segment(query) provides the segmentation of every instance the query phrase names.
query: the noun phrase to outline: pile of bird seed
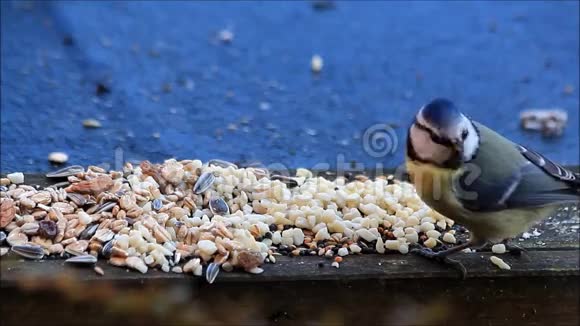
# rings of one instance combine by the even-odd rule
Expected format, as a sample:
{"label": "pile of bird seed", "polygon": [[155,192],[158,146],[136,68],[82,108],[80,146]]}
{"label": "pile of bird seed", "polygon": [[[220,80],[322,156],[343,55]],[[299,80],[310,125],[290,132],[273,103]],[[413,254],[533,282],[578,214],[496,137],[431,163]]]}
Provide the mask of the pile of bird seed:
{"label": "pile of bird seed", "polygon": [[[262,273],[262,263],[275,263],[277,255],[315,255],[335,258],[335,268],[344,256],[355,254],[395,252],[408,254],[410,244],[432,248],[455,242],[454,230],[450,229],[454,222],[430,209],[419,197],[411,184],[395,180],[393,176],[379,177],[373,180],[361,176],[351,181],[339,176],[332,181],[319,176],[306,169],[297,169],[295,176],[271,175],[267,169],[255,167],[238,168],[235,164],[219,160],[212,160],[204,164],[199,160],[171,160],[157,165],[144,160],[138,167],[126,162],[122,171],[107,171],[95,166],[73,166],[48,174],[48,178],[67,180],[42,189],[25,184],[21,174],[11,174],[1,180],[0,244],[7,243],[15,254],[31,259],[42,259],[48,256],[68,258],[71,263],[92,264],[103,258],[113,265],[131,268],[145,274],[152,267],[166,272],[189,273],[201,276],[206,265],[206,278],[211,282],[220,270],[231,271],[237,268],[253,273]],[[8,252],[9,248],[2,248],[2,256]]]}

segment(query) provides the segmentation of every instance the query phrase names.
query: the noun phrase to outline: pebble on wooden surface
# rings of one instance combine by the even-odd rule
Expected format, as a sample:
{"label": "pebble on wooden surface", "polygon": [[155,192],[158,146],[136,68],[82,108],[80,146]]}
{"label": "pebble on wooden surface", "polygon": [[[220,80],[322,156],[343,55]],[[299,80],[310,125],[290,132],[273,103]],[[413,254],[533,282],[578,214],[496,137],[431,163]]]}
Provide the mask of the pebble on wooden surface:
{"label": "pebble on wooden surface", "polygon": [[340,264],[338,262],[334,261],[331,265],[332,267],[339,268]]}
{"label": "pebble on wooden surface", "polygon": [[49,154],[48,159],[50,162],[58,164],[62,164],[68,161],[69,157],[68,154],[67,154],[63,152],[53,152]]}
{"label": "pebble on wooden surface", "polygon": [[496,244],[492,246],[492,252],[495,254],[504,254],[506,251],[506,246],[503,244]]}
{"label": "pebble on wooden surface", "polygon": [[495,256],[491,256],[490,259],[493,264],[497,266],[501,269],[506,270],[510,270],[511,268],[509,265],[500,258]]}
{"label": "pebble on wooden surface", "polygon": [[348,249],[343,247],[344,248],[340,248],[338,251],[338,255],[341,256],[346,256],[350,253],[348,253]]}

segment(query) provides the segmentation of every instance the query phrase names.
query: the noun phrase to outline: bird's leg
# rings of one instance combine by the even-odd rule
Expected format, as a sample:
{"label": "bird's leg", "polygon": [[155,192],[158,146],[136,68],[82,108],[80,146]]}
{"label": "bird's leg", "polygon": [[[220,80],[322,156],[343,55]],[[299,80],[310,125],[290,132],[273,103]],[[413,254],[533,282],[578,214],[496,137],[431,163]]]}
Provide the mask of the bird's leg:
{"label": "bird's leg", "polygon": [[524,248],[517,245],[511,243],[510,239],[506,239],[502,241],[509,253],[516,256],[520,256],[523,254],[527,253],[527,250]]}
{"label": "bird's leg", "polygon": [[449,265],[460,272],[463,279],[465,279],[467,272],[466,268],[459,261],[452,259],[448,257],[449,255],[457,252],[469,247],[473,245],[472,241],[468,241],[468,242],[458,245],[446,250],[435,252],[428,248],[416,248],[410,251],[411,253],[416,254],[423,257],[434,260],[440,263]]}
{"label": "bird's leg", "polygon": [[[507,251],[511,254],[515,256],[521,256],[522,254],[527,252],[527,250],[526,249],[519,246],[511,243],[510,239],[505,239],[500,243],[505,245]],[[476,248],[477,251],[491,251],[492,249],[493,243],[489,242],[485,242],[481,247]]]}

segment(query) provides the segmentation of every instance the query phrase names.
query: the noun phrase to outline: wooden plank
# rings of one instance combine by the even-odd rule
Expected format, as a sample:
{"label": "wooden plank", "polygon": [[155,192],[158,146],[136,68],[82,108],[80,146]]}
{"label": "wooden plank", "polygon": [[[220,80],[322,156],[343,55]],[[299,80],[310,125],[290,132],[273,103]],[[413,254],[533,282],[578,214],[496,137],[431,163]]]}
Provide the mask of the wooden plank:
{"label": "wooden plank", "polygon": [[305,281],[256,283],[236,283],[192,284],[183,279],[130,282],[76,282],[70,278],[56,282],[23,283],[20,288],[2,288],[3,299],[0,308],[3,325],[101,325],[105,324],[142,325],[160,324],[165,325],[353,325],[519,325],[578,325],[580,313],[578,276],[564,277],[473,278],[464,281],[431,279],[395,280]]}
{"label": "wooden plank", "polygon": [[[454,270],[417,256],[396,254],[384,255],[370,254],[345,257],[339,268],[331,267],[332,259],[315,256],[302,256],[296,257],[278,256],[276,264],[263,264],[264,273],[257,275],[241,272],[226,273],[222,271],[218,276],[217,282],[280,282],[306,280],[311,281],[344,280],[375,279],[417,279],[428,278],[432,279],[459,278],[458,273]],[[79,268],[65,264],[63,260],[28,261],[11,254],[1,258],[1,274],[2,286],[10,286],[20,281],[43,280],[62,277],[82,281],[138,281],[144,279],[149,281],[158,280],[189,279],[206,282],[199,278],[194,278],[190,275],[168,273],[152,270],[145,275],[103,263],[99,263],[105,272],[105,276],[99,276],[90,268]],[[579,250],[544,251],[534,250],[521,257],[517,257],[506,254],[500,256],[513,268],[508,271],[499,269],[489,261],[490,253],[460,253],[453,257],[461,261],[467,269],[469,278],[488,278],[530,276],[580,276],[579,260]]]}

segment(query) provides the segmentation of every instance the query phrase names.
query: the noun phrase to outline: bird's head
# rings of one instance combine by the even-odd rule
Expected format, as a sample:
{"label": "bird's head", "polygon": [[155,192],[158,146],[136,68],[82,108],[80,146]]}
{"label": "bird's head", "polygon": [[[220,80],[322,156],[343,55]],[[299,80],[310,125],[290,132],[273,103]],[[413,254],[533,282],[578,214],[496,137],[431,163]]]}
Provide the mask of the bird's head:
{"label": "bird's head", "polygon": [[471,120],[458,110],[456,106],[450,101],[446,99],[439,98],[432,101],[421,108],[417,114],[413,123],[409,130],[407,144],[408,155],[411,159],[432,164],[439,167],[448,168],[457,168],[464,162],[468,162],[474,158],[477,152],[480,142],[478,130]]}

